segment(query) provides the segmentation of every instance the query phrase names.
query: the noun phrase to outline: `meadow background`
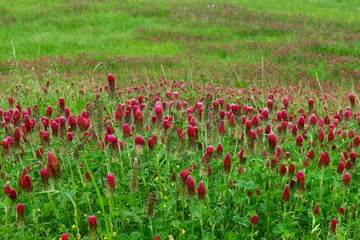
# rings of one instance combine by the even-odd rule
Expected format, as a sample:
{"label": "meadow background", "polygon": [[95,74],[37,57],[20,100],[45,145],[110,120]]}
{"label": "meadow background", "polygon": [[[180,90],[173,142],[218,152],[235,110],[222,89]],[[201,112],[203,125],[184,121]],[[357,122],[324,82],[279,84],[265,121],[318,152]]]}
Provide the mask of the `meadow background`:
{"label": "meadow background", "polygon": [[196,79],[202,72],[206,79],[216,83],[223,82],[247,87],[247,82],[262,82],[280,81],[317,85],[317,79],[335,86],[359,80],[359,57],[360,45],[359,25],[360,5],[357,0],[279,1],[260,0],[256,1],[141,1],[24,1],[3,1],[0,6],[0,21],[2,26],[0,30],[0,70],[2,83],[13,83],[19,81],[30,81],[35,78],[40,81],[47,78],[71,79],[79,81],[91,74],[99,76],[106,72],[112,72],[123,80],[152,79],[157,78],[161,75],[169,78]]}

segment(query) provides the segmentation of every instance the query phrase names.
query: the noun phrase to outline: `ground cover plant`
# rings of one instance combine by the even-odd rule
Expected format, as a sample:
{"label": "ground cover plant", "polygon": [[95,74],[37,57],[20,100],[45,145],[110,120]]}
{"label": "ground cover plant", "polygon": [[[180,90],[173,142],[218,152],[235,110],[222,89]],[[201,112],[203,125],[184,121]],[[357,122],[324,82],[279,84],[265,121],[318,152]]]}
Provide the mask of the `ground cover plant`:
{"label": "ground cover plant", "polygon": [[353,0],[303,1],[264,0],[254,1],[134,1],[97,0],[93,1],[20,1],[0,3],[0,109],[0,236],[5,239],[359,239],[359,167],[357,153],[360,142],[359,87],[360,74],[359,63],[359,3]]}
{"label": "ground cover plant", "polygon": [[162,78],[143,85],[131,84],[127,87],[120,85],[111,73],[102,86],[85,94],[82,85],[73,83],[60,90],[52,81],[28,89],[18,84],[9,98],[2,102],[1,116],[2,128],[1,182],[4,187],[1,199],[3,237],[11,238],[115,239],[217,239],[280,239],[358,239],[358,179],[357,148],[360,143],[358,133],[359,121],[357,90],[353,92],[313,90],[306,86],[263,88],[254,85],[250,88],[235,89],[206,83],[175,81]]}

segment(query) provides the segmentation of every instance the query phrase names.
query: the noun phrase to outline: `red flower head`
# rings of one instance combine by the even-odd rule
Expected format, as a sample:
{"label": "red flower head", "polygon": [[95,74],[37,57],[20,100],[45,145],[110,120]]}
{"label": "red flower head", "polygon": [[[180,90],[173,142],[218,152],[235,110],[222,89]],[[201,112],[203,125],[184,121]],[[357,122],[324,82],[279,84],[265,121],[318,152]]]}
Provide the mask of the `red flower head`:
{"label": "red flower head", "polygon": [[148,146],[150,150],[153,150],[155,145],[155,143],[153,139],[151,138],[149,138],[148,141]]}
{"label": "red flower head", "polygon": [[345,211],[344,207],[342,205],[338,210],[339,213],[343,215]]}
{"label": "red flower head", "polygon": [[288,173],[290,178],[292,178],[294,175],[295,167],[293,163],[291,162],[289,166],[289,172]]}
{"label": "red flower head", "polygon": [[345,168],[345,164],[344,161],[340,161],[337,168],[337,172],[338,174],[342,174]]}
{"label": "red flower head", "polygon": [[115,82],[115,79],[114,75],[110,74],[107,76],[107,79],[110,86],[114,86]]}
{"label": "red flower head", "polygon": [[90,231],[96,231],[97,227],[97,218],[94,214],[93,216],[89,216],[89,220],[88,218],[89,223]]}
{"label": "red flower head", "polygon": [[360,139],[359,135],[357,135],[354,140],[354,144],[355,150],[360,144]]}
{"label": "red flower head", "polygon": [[25,208],[23,204],[24,203],[20,203],[18,204],[17,204],[16,208],[18,216],[24,217],[22,216],[24,216],[24,212]]}
{"label": "red flower head", "polygon": [[50,152],[48,152],[47,157],[47,169],[50,177],[52,177],[56,179],[60,178],[61,175],[60,164],[57,158]]}
{"label": "red flower head", "polygon": [[194,196],[195,194],[195,183],[191,175],[188,175],[187,180],[187,185],[188,195],[190,196]]}
{"label": "red flower head", "polygon": [[227,132],[226,131],[224,124],[224,120],[222,120],[218,128],[219,133],[223,135]]}
{"label": "red flower head", "polygon": [[161,240],[159,235],[156,235],[155,238],[155,240]]}
{"label": "red flower head", "polygon": [[3,189],[3,192],[8,195],[9,194],[11,189],[10,182],[6,182]]}
{"label": "red flower head", "polygon": [[269,148],[272,150],[270,151],[274,151],[276,146],[277,142],[276,134],[272,132],[268,135],[268,140]]}
{"label": "red flower head", "polygon": [[305,177],[304,173],[300,170],[300,172],[299,170],[296,176],[297,180],[297,185],[299,190],[300,189],[302,191],[304,187],[305,183]]}
{"label": "red flower head", "polygon": [[115,179],[114,174],[110,173],[107,176],[107,189],[110,195],[112,195],[114,193],[115,189]]}
{"label": "red flower head", "polygon": [[303,136],[300,134],[299,134],[296,139],[296,143],[297,147],[302,147],[303,145]]}
{"label": "red flower head", "polygon": [[267,105],[270,110],[270,112],[273,108],[273,101],[269,99],[267,102]]}
{"label": "red flower head", "polygon": [[61,97],[60,96],[58,105],[62,111],[63,110],[65,109],[65,101],[63,97]]}
{"label": "red flower head", "polygon": [[316,115],[314,114],[312,114],[310,118],[310,123],[311,125],[315,125],[317,120]]}
{"label": "red flower head", "polygon": [[122,128],[123,134],[125,139],[126,138],[132,136],[131,130],[129,125],[128,124],[124,124]]}
{"label": "red flower head", "polygon": [[315,208],[314,206],[313,213],[314,215],[318,215],[319,213],[320,203],[316,203]]}
{"label": "red flower head", "polygon": [[47,108],[46,113],[47,117],[50,118],[52,114],[53,110],[52,106],[50,104]]}
{"label": "red flower head", "polygon": [[314,99],[311,98],[308,100],[309,110],[313,109],[314,105],[314,101],[315,103]]}
{"label": "red flower head", "polygon": [[67,233],[63,233],[61,237],[62,240],[68,240],[69,238],[68,239],[69,234]]}
{"label": "red flower head", "polygon": [[285,175],[287,171],[287,169],[285,163],[283,163],[280,168],[280,173],[281,175]]}
{"label": "red flower head", "polygon": [[29,175],[26,174],[23,179],[23,189],[24,187],[25,191],[30,192],[32,189],[32,183],[30,178]]}
{"label": "red flower head", "polygon": [[229,173],[231,166],[231,162],[230,155],[231,154],[227,153],[224,160],[224,165],[223,170],[225,173]]}
{"label": "red flower head", "polygon": [[336,230],[337,225],[337,221],[335,218],[333,219],[332,220],[330,228],[332,232],[335,232]]}
{"label": "red flower head", "polygon": [[87,172],[86,170],[85,177],[88,182],[91,182],[92,181],[91,177],[88,170]]}
{"label": "red flower head", "polygon": [[355,165],[357,153],[352,151],[351,153],[350,151],[350,159],[352,164]]}
{"label": "red flower head", "polygon": [[289,200],[290,193],[289,189],[289,185],[287,184],[285,187],[284,191],[282,195],[282,199],[285,203],[286,202]]}
{"label": "red flower head", "polygon": [[355,106],[355,95],[352,93],[348,95],[351,105],[352,108],[356,107]]}
{"label": "red flower head", "polygon": [[351,177],[349,173],[345,173],[343,176],[343,185],[346,187],[350,186],[349,185],[350,179],[351,181]]}
{"label": "red flower head", "polygon": [[221,157],[223,151],[223,147],[221,143],[219,143],[217,149],[216,148],[217,156],[217,157]]}
{"label": "red flower head", "polygon": [[182,170],[180,173],[180,178],[184,181],[186,181],[189,174],[189,171],[187,170]]}
{"label": "red flower head", "polygon": [[258,222],[258,218],[257,214],[254,214],[251,219],[251,225],[255,226],[255,224],[256,226]]}
{"label": "red flower head", "polygon": [[304,128],[305,122],[305,118],[302,116],[301,115],[297,122],[297,125],[298,129],[303,130]]}
{"label": "red flower head", "polygon": [[270,134],[271,130],[271,127],[269,123],[268,123],[265,128],[265,134]]}
{"label": "red flower head", "polygon": [[136,147],[137,146],[143,146],[145,142],[144,141],[140,135],[139,135],[137,137],[136,135],[134,142]]}
{"label": "red flower head", "polygon": [[16,200],[17,196],[17,193],[15,189],[10,189],[9,193],[8,197],[9,195],[9,197],[12,201]]}
{"label": "red flower head", "polygon": [[202,181],[200,181],[197,189],[199,199],[202,200],[204,200],[206,195],[206,190],[204,184],[204,182]]}

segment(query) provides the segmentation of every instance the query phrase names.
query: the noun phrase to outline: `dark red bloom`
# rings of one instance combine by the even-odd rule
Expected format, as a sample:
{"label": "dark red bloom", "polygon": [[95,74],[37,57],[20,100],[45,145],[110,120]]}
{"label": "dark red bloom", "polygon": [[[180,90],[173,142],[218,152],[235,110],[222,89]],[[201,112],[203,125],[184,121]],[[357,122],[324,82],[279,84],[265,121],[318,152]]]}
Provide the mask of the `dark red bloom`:
{"label": "dark red bloom", "polygon": [[253,226],[257,225],[258,222],[258,218],[257,214],[254,214],[251,219],[251,223]]}
{"label": "dark red bloom", "polygon": [[333,219],[332,220],[330,228],[332,232],[335,232],[336,230],[337,225],[337,221],[335,218]]}
{"label": "dark red bloom", "polygon": [[62,240],[68,240],[69,238],[68,239],[69,234],[67,233],[63,233],[61,237]]}
{"label": "dark red bloom", "polygon": [[9,194],[10,195],[8,195],[10,199],[14,201],[17,197],[17,193],[15,189],[10,189]]}
{"label": "dark red bloom", "polygon": [[204,200],[206,195],[206,190],[204,184],[204,182],[202,181],[200,181],[197,189],[199,199],[202,200]]}
{"label": "dark red bloom", "polygon": [[107,176],[107,189],[110,195],[111,193],[111,195],[114,194],[115,188],[115,179],[114,174],[110,173]]}
{"label": "dark red bloom", "polygon": [[224,160],[224,165],[223,169],[224,173],[229,173],[231,166],[231,162],[230,155],[231,154],[227,153]]}
{"label": "dark red bloom", "polygon": [[288,183],[285,187],[284,191],[282,195],[282,199],[285,203],[286,202],[289,200],[290,193],[289,190],[289,186]]}
{"label": "dark red bloom", "polygon": [[349,173],[345,173],[343,176],[343,185],[346,187],[350,186],[349,185],[350,179],[351,181],[351,177]]}
{"label": "dark red bloom", "polygon": [[337,168],[337,172],[338,174],[342,174],[345,168],[345,164],[344,161],[340,161]]}
{"label": "dark red bloom", "polygon": [[320,203],[316,203],[315,208],[314,206],[313,213],[314,215],[318,215],[319,213]]}
{"label": "dark red bloom", "polygon": [[340,214],[344,214],[345,210],[343,206],[341,206],[338,210],[338,211]]}
{"label": "dark red bloom", "polygon": [[94,215],[88,217],[90,218],[88,219],[89,223],[90,231],[96,231],[97,227],[97,217]]}
{"label": "dark red bloom", "polygon": [[188,195],[190,196],[194,196],[195,194],[195,183],[191,175],[188,175],[187,180],[187,185]]}
{"label": "dark red bloom", "polygon": [[10,182],[6,182],[3,189],[3,192],[8,195],[9,194],[11,189]]}

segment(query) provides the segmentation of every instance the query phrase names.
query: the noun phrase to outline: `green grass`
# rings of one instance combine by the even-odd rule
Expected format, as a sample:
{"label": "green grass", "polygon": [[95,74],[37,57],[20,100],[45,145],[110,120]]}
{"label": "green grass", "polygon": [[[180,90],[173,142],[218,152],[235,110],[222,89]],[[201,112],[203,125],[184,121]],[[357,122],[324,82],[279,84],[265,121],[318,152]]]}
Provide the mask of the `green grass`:
{"label": "green grass", "polygon": [[[278,14],[273,16],[274,20],[283,19],[293,15],[304,15],[313,18],[323,18],[327,21],[337,20],[352,25],[359,23],[360,11],[360,3],[354,0],[348,1],[308,1],[263,0],[257,1],[213,1],[214,7],[210,6],[205,2],[193,1],[138,1],[56,1],[52,0],[32,1],[19,1],[3,2],[0,6],[1,11],[0,20],[1,25],[0,32],[1,60],[8,60],[13,58],[12,40],[15,48],[17,59],[24,59],[50,55],[99,52],[116,55],[166,55],[171,56],[183,53],[188,47],[183,40],[178,41],[171,38],[171,34],[181,33],[191,35],[202,34],[212,36],[205,42],[218,43],[227,43],[236,39],[244,39],[250,41],[276,42],[285,38],[292,38],[293,34],[280,33],[273,30],[257,34],[247,33],[239,33],[237,29],[250,28],[252,26],[230,26],[221,22],[228,20],[231,24],[232,16],[221,16],[215,19],[216,15],[211,16],[206,12],[215,10],[225,2],[245,7],[246,11],[265,11]],[[164,31],[163,39],[156,42],[149,42],[142,38]],[[189,17],[182,18],[181,22],[176,22],[174,15],[183,13]],[[205,14],[200,19],[194,14],[187,15],[187,13],[194,12],[194,8],[203,8],[195,14]]]}
{"label": "green grass", "polygon": [[[310,84],[317,82],[316,75],[321,81],[339,84],[359,81],[360,41],[360,3],[354,0],[348,1],[309,1],[260,0],[255,2],[249,0],[239,1],[234,0],[209,2],[192,0],[186,1],[141,0],[131,1],[98,0],[94,1],[57,1],[53,0],[39,1],[28,1],[3,2],[0,5],[0,82],[5,83],[12,83],[14,78],[23,83],[35,78],[41,82],[54,77],[51,73],[56,72],[59,79],[69,81],[69,75],[74,74],[70,79],[85,78],[80,74],[92,72],[98,64],[104,64],[96,71],[100,77],[109,72],[119,75],[126,81],[134,79],[140,81],[165,76],[172,79],[188,79],[194,75],[193,81],[202,72],[206,75],[205,81],[233,83],[237,86],[246,86],[245,81],[283,81]],[[41,73],[36,75],[31,69]]]}

